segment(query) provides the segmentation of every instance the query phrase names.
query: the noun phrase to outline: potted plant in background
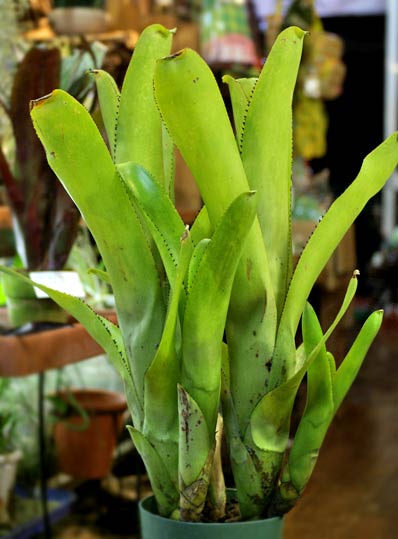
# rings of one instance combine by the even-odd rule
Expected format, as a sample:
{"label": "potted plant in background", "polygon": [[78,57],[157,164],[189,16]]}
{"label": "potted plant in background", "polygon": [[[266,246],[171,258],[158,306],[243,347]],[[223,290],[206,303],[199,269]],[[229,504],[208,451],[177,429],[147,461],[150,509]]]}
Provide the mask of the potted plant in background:
{"label": "potted plant in background", "polygon": [[53,8],[49,16],[50,21],[56,32],[60,34],[74,34],[95,33],[104,31],[107,27],[106,8],[106,4],[105,0],[53,0]]}
{"label": "potted plant in background", "polygon": [[61,471],[78,479],[100,479],[106,477],[111,471],[113,460],[113,455],[123,424],[123,412],[127,409],[126,401],[122,393],[100,389],[83,388],[79,389],[67,388],[49,396],[52,406],[52,415],[54,423],[53,435],[55,443],[57,461]]}
{"label": "potted plant in background", "polygon": [[[233,103],[236,134],[232,130],[219,90],[207,64],[190,49],[168,57],[173,33],[156,24],[142,32],[120,93],[107,73],[94,71],[110,147],[109,152],[88,112],[67,93],[57,90],[32,104],[32,118],[50,164],[75,201],[95,239],[114,291],[119,327],[95,314],[84,302],[39,284],[40,288],[83,323],[107,353],[123,379],[133,423],[130,434],[145,463],[155,497],[142,502],[141,520],[144,538],[197,536],[206,537],[281,537],[284,514],[295,504],[309,478],[328,427],[381,324],[382,314],[379,310],[368,318],[338,370],[325,343],[347,309],[356,291],[357,271],[350,280],[344,302],[331,327],[325,333],[306,299],[324,265],[368,199],[381,189],[398,162],[397,134],[392,135],[366,158],[356,179],[342,196],[333,203],[305,247],[294,271],[291,263],[290,198],[292,130],[291,103],[305,33],[295,27],[285,30],[278,38],[258,80],[228,80]],[[173,205],[173,140],[196,177],[205,206],[188,231]],[[233,498],[238,511],[230,514],[219,454],[223,421],[236,488]],[[307,405],[289,450],[289,423],[296,393],[305,374],[308,380]],[[302,316],[303,344],[297,347],[294,339]],[[223,523],[235,516],[241,522]]]}
{"label": "potted plant in background", "polygon": [[10,518],[8,508],[11,493],[14,487],[16,479],[18,463],[22,456],[21,451],[15,448],[14,441],[17,429],[17,415],[12,410],[6,409],[2,405],[1,399],[9,382],[7,379],[0,379],[0,478],[0,527],[10,524]]}
{"label": "potted plant in background", "polygon": [[[60,48],[55,47],[45,48],[33,47],[26,53],[15,74],[9,101],[1,103],[11,122],[15,147],[13,152],[9,144],[0,148],[0,171],[6,191],[6,197],[12,212],[16,246],[24,268],[28,271],[59,270],[63,269],[77,235],[79,225],[80,215],[73,202],[48,165],[45,154],[31,124],[29,113],[29,100],[51,91],[55,85],[67,88],[77,98],[84,102],[92,86],[84,71],[102,63],[105,49],[102,45],[93,44],[90,51],[74,50],[62,57]],[[25,323],[39,321],[66,322],[67,314],[49,299],[37,299],[32,287],[23,285],[11,278],[4,278],[4,284],[10,320],[13,326],[19,326]]]}

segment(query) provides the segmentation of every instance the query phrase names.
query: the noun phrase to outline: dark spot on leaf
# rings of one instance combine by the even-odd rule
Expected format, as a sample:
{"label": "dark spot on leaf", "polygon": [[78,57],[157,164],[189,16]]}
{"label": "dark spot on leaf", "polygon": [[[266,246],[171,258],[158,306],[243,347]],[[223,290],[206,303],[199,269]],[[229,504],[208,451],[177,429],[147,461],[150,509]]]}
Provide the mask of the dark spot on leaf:
{"label": "dark spot on leaf", "polygon": [[247,259],[246,262],[246,275],[248,280],[250,281],[251,277],[252,265],[252,261],[249,259]]}

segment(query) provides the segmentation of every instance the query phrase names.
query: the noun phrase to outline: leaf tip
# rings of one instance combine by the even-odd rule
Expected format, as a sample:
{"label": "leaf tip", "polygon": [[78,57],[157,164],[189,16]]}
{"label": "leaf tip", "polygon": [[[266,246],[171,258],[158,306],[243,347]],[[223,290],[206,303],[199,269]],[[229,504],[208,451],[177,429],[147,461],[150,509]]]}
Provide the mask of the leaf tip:
{"label": "leaf tip", "polygon": [[[310,33],[309,32],[304,30],[297,26],[290,26],[284,30],[279,34],[279,38],[283,40],[286,38],[292,37],[297,38],[301,40],[306,36]],[[294,40],[293,43],[295,43]]]}
{"label": "leaf tip", "polygon": [[183,243],[189,238],[190,234],[190,228],[189,224],[186,224],[185,227],[185,229],[180,239],[181,243]]}
{"label": "leaf tip", "polygon": [[228,84],[232,83],[236,80],[231,75],[227,74],[226,74],[222,76],[222,82]]}
{"label": "leaf tip", "polygon": [[35,108],[41,106],[47,102],[53,95],[53,92],[49,93],[51,94],[47,94],[39,98],[30,101],[30,111],[31,111]]}
{"label": "leaf tip", "polygon": [[177,29],[176,28],[168,29],[161,24],[157,23],[156,23],[147,27],[142,33],[148,33],[152,32],[160,34],[160,36],[167,38],[176,33]]}
{"label": "leaf tip", "polygon": [[176,59],[184,55],[186,49],[182,49],[172,54],[166,56],[159,59],[160,62],[164,61],[168,61]]}

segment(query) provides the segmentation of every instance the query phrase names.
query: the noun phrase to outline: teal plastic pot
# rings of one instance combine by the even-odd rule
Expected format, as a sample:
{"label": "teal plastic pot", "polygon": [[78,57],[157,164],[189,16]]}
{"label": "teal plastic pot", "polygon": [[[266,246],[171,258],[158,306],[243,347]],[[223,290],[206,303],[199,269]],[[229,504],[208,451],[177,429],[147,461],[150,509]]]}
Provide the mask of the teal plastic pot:
{"label": "teal plastic pot", "polygon": [[141,539],[148,539],[256,539],[282,539],[283,527],[283,519],[278,517],[274,518],[259,520],[241,522],[225,523],[196,523],[176,521],[162,517],[157,514],[157,508],[154,496],[149,496],[141,501],[139,505],[139,511],[141,527]]}

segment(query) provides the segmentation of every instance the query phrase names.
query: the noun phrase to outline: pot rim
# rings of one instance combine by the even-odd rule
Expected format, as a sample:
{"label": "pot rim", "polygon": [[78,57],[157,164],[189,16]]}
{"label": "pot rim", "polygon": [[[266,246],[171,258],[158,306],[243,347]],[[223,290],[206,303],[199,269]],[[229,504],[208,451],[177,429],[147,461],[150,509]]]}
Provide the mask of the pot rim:
{"label": "pot rim", "polygon": [[[151,517],[161,522],[163,521],[172,522],[178,525],[183,525],[187,527],[196,527],[200,526],[204,528],[236,525],[255,526],[259,525],[265,521],[272,522],[282,521],[284,517],[273,517],[251,520],[245,520],[230,522],[190,522],[175,520],[165,517],[159,515],[150,510],[147,506],[153,501],[155,501],[155,495],[151,494],[140,500],[139,505],[140,510],[151,515]],[[228,488],[226,492],[233,493],[237,490]]]}
{"label": "pot rim", "polygon": [[88,412],[95,413],[123,413],[127,408],[127,403],[124,394],[120,392],[96,388],[71,388],[66,390],[57,391],[54,395],[64,400],[68,403],[70,400],[68,397],[69,394],[73,394],[73,396],[81,407]]}

